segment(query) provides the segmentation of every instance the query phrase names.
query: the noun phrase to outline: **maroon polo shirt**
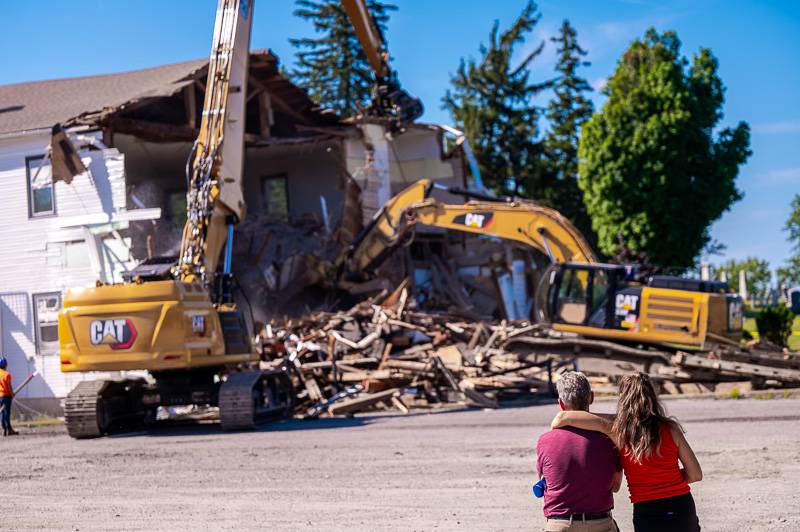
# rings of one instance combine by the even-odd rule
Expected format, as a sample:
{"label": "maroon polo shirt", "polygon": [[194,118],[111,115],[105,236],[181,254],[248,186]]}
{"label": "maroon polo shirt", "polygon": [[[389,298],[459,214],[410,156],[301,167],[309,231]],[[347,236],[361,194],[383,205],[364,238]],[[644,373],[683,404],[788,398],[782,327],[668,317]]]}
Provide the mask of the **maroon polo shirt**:
{"label": "maroon polo shirt", "polygon": [[537,468],[542,477],[546,479],[547,486],[544,496],[544,517],[581,513],[603,513],[613,509],[613,498],[612,481],[614,472],[621,471],[621,464],[618,452],[609,438],[602,433],[569,427],[552,430],[542,435],[537,444]]}

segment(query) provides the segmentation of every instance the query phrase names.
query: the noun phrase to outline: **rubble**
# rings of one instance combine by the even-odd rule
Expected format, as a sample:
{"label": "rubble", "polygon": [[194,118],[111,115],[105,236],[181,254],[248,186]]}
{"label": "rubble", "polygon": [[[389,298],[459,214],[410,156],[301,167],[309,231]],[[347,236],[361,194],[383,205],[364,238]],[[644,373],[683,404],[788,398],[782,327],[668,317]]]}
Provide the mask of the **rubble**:
{"label": "rubble", "polygon": [[496,408],[501,401],[552,397],[552,374],[564,364],[548,359],[533,363],[521,361],[501,347],[504,342],[520,332],[530,330],[530,324],[473,322],[451,314],[419,311],[410,296],[408,283],[404,283],[390,294],[386,291],[343,312],[319,312],[276,326],[270,323],[261,334],[262,348],[267,367],[288,367],[298,389],[296,412],[305,417],[315,417],[321,414],[349,414],[375,408],[391,408],[405,412],[412,408],[438,408],[449,405]]}
{"label": "rubble", "polygon": [[554,396],[554,384],[565,370],[579,369],[587,373],[597,394],[615,393],[618,377],[631,371],[645,371],[661,384],[663,393],[698,393],[712,391],[718,383],[751,381],[753,386],[800,386],[800,355],[750,351],[729,345],[702,352],[669,352],[588,339],[525,321],[483,321],[466,319],[460,314],[419,310],[407,280],[391,293],[384,289],[381,294],[340,312],[317,312],[295,319],[269,323],[259,335],[264,368],[287,367],[297,391],[295,414],[309,419],[324,415],[351,415],[363,411],[394,410],[405,413],[414,408],[470,407],[489,408],[526,401],[549,400]]}

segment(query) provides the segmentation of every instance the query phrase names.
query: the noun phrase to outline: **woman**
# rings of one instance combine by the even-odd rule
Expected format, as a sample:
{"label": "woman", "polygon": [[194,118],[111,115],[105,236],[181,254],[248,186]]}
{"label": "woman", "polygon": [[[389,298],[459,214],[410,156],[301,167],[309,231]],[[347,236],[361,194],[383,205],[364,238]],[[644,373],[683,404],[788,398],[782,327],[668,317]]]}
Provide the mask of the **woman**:
{"label": "woman", "polygon": [[598,415],[583,411],[561,411],[552,422],[552,428],[571,426],[606,433],[621,450],[621,457],[633,507],[634,530],[638,532],[698,532],[700,528],[693,498],[688,484],[702,480],[702,472],[697,458],[683,435],[682,427],[673,419],[667,417],[650,379],[646,374],[639,373],[625,376],[620,383],[617,415],[602,414]]}

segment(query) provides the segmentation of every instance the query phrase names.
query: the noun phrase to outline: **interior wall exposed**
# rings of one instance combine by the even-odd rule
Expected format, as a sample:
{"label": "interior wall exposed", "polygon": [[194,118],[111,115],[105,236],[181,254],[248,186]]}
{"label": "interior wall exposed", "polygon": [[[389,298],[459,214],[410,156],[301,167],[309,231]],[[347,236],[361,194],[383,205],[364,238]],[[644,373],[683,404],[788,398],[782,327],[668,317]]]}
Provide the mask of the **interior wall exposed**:
{"label": "interior wall exposed", "polygon": [[[323,215],[320,197],[324,198],[331,224],[338,223],[341,216],[343,197],[341,173],[344,167],[341,141],[334,139],[262,146],[251,146],[246,149],[243,190],[250,215],[264,212],[266,203],[264,187],[264,179],[285,175],[287,187],[289,223],[311,216],[322,221]],[[175,254],[178,249],[183,221],[170,202],[170,194],[185,195],[186,187],[185,169],[191,146],[189,142],[153,143],[130,135],[116,134],[114,138],[114,145],[125,154],[128,208],[162,207],[162,219],[154,226],[148,222],[133,223],[133,254],[140,259],[147,256],[146,235],[151,235],[150,251],[155,255]]]}

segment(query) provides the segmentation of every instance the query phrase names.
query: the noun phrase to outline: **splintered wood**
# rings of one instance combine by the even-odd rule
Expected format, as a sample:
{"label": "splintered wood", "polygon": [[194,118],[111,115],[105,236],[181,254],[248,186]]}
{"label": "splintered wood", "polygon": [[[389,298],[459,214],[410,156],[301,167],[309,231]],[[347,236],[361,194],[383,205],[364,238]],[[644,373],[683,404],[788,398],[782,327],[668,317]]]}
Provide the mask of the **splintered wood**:
{"label": "splintered wood", "polygon": [[297,394],[297,414],[307,417],[323,415],[349,415],[368,410],[390,409],[405,413],[411,408],[438,408],[449,405],[497,408],[499,401],[528,400],[553,395],[552,374],[558,363],[549,358],[533,363],[525,357],[521,359],[503,349],[502,343],[525,324],[469,322],[462,317],[417,311],[411,308],[407,286],[402,286],[383,299],[363,302],[344,312],[314,314],[276,326],[267,327],[261,337],[265,366],[286,368],[293,377]]}
{"label": "splintered wood", "polygon": [[716,384],[750,380],[753,386],[800,386],[800,368],[797,354],[774,352],[754,347],[719,345],[692,353],[589,339],[525,321],[470,321],[459,315],[419,311],[409,293],[405,282],[394,293],[362,302],[346,311],[314,313],[278,326],[271,324],[260,334],[263,366],[284,369],[292,376],[297,397],[295,414],[308,418],[323,415],[351,415],[363,411],[390,410],[406,413],[412,408],[439,408],[450,405],[495,408],[502,403],[553,397],[557,380],[564,371],[579,369],[588,375],[596,393],[614,393],[620,376],[635,371],[647,372],[665,393],[702,393],[713,391]]}

